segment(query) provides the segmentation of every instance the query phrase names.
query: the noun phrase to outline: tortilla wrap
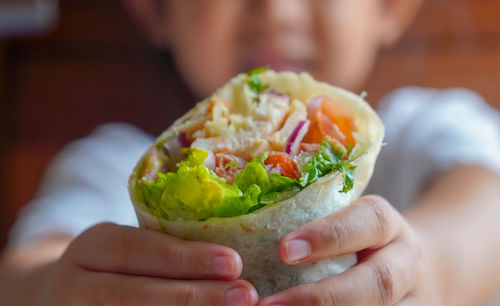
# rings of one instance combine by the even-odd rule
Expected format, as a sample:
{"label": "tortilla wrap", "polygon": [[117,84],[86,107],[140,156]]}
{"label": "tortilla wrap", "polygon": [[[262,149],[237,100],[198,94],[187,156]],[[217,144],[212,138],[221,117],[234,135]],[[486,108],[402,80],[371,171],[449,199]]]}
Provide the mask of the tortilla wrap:
{"label": "tortilla wrap", "polygon": [[[308,73],[300,73],[265,71],[259,75],[263,83],[269,84],[272,89],[304,101],[316,96],[323,95],[329,96],[353,110],[357,132],[353,133],[357,144],[354,149],[362,153],[351,163],[357,166],[355,172],[354,187],[347,193],[341,193],[343,182],[338,172],[332,172],[306,187],[294,196],[244,215],[226,218],[210,218],[204,221],[184,220],[166,220],[152,214],[136,191],[137,176],[133,174],[129,182],[129,190],[140,227],[160,231],[183,239],[219,243],[235,250],[242,256],[243,270],[241,277],[254,285],[261,298],[297,285],[313,282],[343,272],[357,263],[357,254],[343,255],[315,262],[295,265],[287,265],[282,262],[278,253],[278,246],[281,238],[287,233],[307,223],[336,212],[345,207],[361,195],[371,176],[383,139],[384,129],[381,121],[371,107],[359,96],[342,89],[314,80]],[[244,113],[249,106],[241,102],[240,96],[245,94],[246,75],[242,74],[234,78],[227,84],[215,92],[212,97],[221,98],[228,102],[234,110]],[[196,115],[199,109],[206,108],[209,101],[206,99],[193,108],[183,118]],[[184,124],[181,117],[161,135],[161,139]]]}

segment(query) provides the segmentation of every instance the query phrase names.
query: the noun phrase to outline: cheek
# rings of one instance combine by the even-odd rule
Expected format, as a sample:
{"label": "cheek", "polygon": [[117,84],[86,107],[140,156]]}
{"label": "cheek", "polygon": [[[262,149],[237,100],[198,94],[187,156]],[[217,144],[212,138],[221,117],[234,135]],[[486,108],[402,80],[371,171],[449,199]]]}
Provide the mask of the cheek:
{"label": "cheek", "polygon": [[362,83],[369,72],[374,62],[377,51],[379,47],[378,38],[378,31],[376,15],[378,8],[375,1],[331,1],[332,5],[328,8],[324,8],[318,15],[317,21],[318,45],[320,46],[318,72],[318,77],[335,85],[354,90]]}
{"label": "cheek", "polygon": [[[179,22],[180,26],[178,32],[174,34],[175,38],[172,48],[179,70],[195,94],[201,97],[208,95],[221,86],[237,73],[236,54],[237,49],[236,44],[239,26],[238,22],[239,10],[239,6],[230,4],[221,9],[216,5],[209,7],[188,19]],[[227,4],[228,2],[221,1]]]}

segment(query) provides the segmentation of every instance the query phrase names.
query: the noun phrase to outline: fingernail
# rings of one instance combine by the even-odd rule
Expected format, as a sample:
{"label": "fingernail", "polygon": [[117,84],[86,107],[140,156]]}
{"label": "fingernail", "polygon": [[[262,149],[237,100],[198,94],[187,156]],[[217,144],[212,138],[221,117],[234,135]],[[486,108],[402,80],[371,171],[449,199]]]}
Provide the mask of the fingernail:
{"label": "fingernail", "polygon": [[287,241],[285,245],[287,254],[288,261],[293,262],[295,262],[303,259],[311,255],[311,245],[308,241],[300,239],[295,239],[297,240],[292,240],[288,242]]}
{"label": "fingernail", "polygon": [[262,306],[287,306],[281,302],[279,302],[277,298],[270,297],[272,298],[267,298],[262,301],[263,302]]}
{"label": "fingernail", "polygon": [[246,306],[250,304],[249,293],[248,295],[248,290],[244,289],[240,287],[235,287],[237,288],[233,288],[226,292],[225,299],[226,305],[229,306]]}
{"label": "fingernail", "polygon": [[211,263],[212,273],[218,276],[223,277],[230,277],[234,275],[234,266],[233,261],[230,257],[226,256],[217,256],[212,259]]}

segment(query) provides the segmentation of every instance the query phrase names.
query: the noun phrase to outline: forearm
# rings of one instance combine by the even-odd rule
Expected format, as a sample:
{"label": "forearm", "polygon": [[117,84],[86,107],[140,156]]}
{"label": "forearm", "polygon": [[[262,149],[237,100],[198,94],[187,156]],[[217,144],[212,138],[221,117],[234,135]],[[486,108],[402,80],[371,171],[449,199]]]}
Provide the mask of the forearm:
{"label": "forearm", "polygon": [[500,231],[500,223],[497,218],[500,214],[500,178],[484,169],[473,167],[461,167],[444,174],[437,178],[424,195],[414,209],[408,212],[406,216],[422,240],[430,257],[444,300],[444,305],[479,305],[500,290],[500,262],[497,257],[500,252],[500,240],[497,235]]}
{"label": "forearm", "polygon": [[55,237],[43,241],[8,249],[3,253],[0,262],[0,304],[4,305],[35,305],[32,299],[39,295],[36,294],[45,283],[44,279],[49,271],[51,266],[63,253],[72,239],[68,237]]}

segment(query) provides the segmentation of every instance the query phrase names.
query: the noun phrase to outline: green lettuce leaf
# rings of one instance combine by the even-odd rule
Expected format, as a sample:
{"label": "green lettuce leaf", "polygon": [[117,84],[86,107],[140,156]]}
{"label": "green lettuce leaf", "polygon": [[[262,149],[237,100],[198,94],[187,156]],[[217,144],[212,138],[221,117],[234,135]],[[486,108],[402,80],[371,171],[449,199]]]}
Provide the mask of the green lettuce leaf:
{"label": "green lettuce leaf", "polygon": [[234,180],[234,186],[237,186],[240,190],[244,191],[252,185],[258,185],[261,189],[262,193],[259,199],[259,204],[270,204],[292,197],[301,190],[300,184],[296,181],[288,177],[275,173],[270,174],[266,169],[264,162],[268,158],[268,153],[266,152],[254,158],[251,162],[246,165],[246,167],[237,174]]}
{"label": "green lettuce leaf", "polygon": [[299,180],[300,185],[304,187],[316,181],[320,178],[334,171],[339,171],[343,179],[343,188],[340,192],[346,193],[352,189],[354,184],[353,180],[354,178],[354,170],[357,168],[348,161],[343,161],[344,151],[334,144],[326,139],[323,139],[319,150],[311,157],[307,163],[299,169],[302,174],[301,178]]}
{"label": "green lettuce leaf", "polygon": [[167,180],[166,175],[162,173],[158,173],[158,178],[154,181],[144,178],[138,181],[138,183],[135,188],[136,194],[141,195],[144,202],[148,207],[151,211],[154,214],[161,217],[167,217],[161,210],[160,200],[163,193],[166,188]]}
{"label": "green lettuce leaf", "polygon": [[264,67],[259,67],[252,70],[248,72],[247,71],[247,76],[252,76],[259,75],[259,74],[264,72],[268,70],[269,70],[270,67],[268,66],[262,66]]}
{"label": "green lettuce leaf", "polygon": [[225,198],[222,204],[215,207],[214,216],[219,217],[229,217],[242,215],[248,213],[251,207],[258,205],[259,196],[261,193],[260,187],[256,185],[252,185],[244,192],[242,196],[238,197],[231,197]]}
{"label": "green lettuce leaf", "polygon": [[343,189],[339,192],[346,193],[352,189],[354,185],[354,171],[357,167],[348,162],[341,162],[336,165],[336,169],[341,173],[343,180]]}
{"label": "green lettuce leaf", "polygon": [[344,152],[334,144],[324,139],[319,150],[308,157],[306,162],[299,166],[302,175],[299,181],[283,176],[277,173],[269,173],[264,162],[268,158],[268,153],[264,153],[256,157],[250,162],[235,176],[233,185],[226,184],[225,179],[218,177],[215,172],[203,165],[208,155],[207,151],[189,148],[182,150],[187,156],[180,164],[177,172],[159,173],[154,181],[146,178],[139,179],[136,190],[152,213],[160,217],[172,220],[182,219],[187,220],[203,220],[213,217],[228,217],[237,216],[249,213],[276,202],[285,200],[295,195],[308,185],[333,171],[339,171],[343,179],[343,188],[340,192],[347,192],[353,188],[355,166],[348,161],[342,160]]}
{"label": "green lettuce leaf", "polygon": [[172,220],[181,219],[201,220],[213,217],[230,217],[247,213],[248,209],[258,203],[258,198],[261,192],[259,186],[250,186],[243,192],[239,189],[226,183],[224,179],[219,177],[211,170],[202,164],[208,155],[207,151],[195,149],[187,149],[184,153],[188,154],[187,158],[181,162],[178,172],[158,173],[158,178],[154,181],[143,179],[140,183],[144,200],[153,213]]}
{"label": "green lettuce leaf", "polygon": [[264,153],[254,158],[241,171],[237,173],[234,179],[233,185],[237,187],[244,192],[251,186],[255,184],[260,187],[262,192],[267,192],[271,185],[269,178],[269,174],[266,170],[264,163],[268,156],[268,153]]}

